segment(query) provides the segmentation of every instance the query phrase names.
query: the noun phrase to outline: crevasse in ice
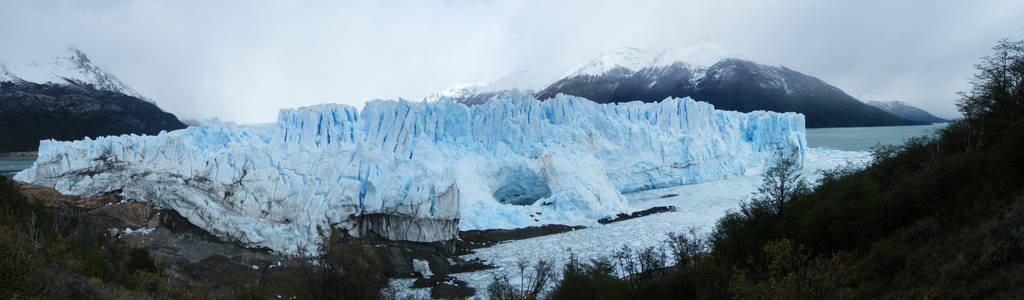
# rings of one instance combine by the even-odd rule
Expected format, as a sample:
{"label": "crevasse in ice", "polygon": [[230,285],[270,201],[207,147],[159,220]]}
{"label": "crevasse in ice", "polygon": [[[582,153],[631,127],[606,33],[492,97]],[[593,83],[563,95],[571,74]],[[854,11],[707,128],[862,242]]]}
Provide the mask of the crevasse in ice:
{"label": "crevasse in ice", "polygon": [[[397,240],[432,241],[453,239],[458,230],[519,227],[543,224],[596,224],[596,219],[630,211],[623,193],[707,181],[755,171],[779,149],[805,153],[804,117],[799,114],[756,111],[749,113],[715,110],[712,105],[687,98],[669,98],[657,103],[598,104],[583,98],[561,95],[541,102],[527,95],[511,93],[472,108],[443,99],[437,102],[371,101],[360,111],[350,106],[329,104],[280,111],[277,123],[253,125],[206,124],[153,136],[124,135],[68,142],[42,141],[35,166],[16,175],[17,180],[54,187],[66,195],[91,196],[118,191],[128,198],[175,210],[195,224],[221,237],[292,254],[314,249],[328,226],[343,227],[357,235],[359,226],[375,227],[375,233]],[[351,222],[356,216],[391,216],[366,223]]]}

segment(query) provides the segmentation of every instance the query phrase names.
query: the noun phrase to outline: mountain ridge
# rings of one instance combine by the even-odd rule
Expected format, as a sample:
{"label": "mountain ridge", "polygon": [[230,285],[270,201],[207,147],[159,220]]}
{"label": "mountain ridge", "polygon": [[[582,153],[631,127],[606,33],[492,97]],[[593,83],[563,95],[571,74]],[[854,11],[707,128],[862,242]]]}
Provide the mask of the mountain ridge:
{"label": "mountain ridge", "polygon": [[[724,48],[712,42],[701,42],[696,45],[678,50],[645,51],[635,48],[627,48],[605,53],[571,70],[545,87],[532,92],[539,99],[547,99],[560,94],[579,96],[600,103],[637,101],[654,102],[671,97],[690,97],[713,104],[716,108],[744,112],[759,110],[802,113],[807,115],[807,128],[832,127],[923,125],[927,122],[905,119],[879,108],[868,105],[820,79],[782,66],[770,66],[739,58],[730,58]],[[468,105],[479,104],[513,90],[477,92],[482,86],[471,86],[465,89],[449,91],[448,99]],[[432,100],[442,98],[436,95]]]}
{"label": "mountain ridge", "polygon": [[902,118],[910,120],[914,120],[931,123],[942,123],[949,122],[949,120],[938,117],[924,110],[899,100],[885,101],[872,100],[865,102],[869,105],[879,108]]}

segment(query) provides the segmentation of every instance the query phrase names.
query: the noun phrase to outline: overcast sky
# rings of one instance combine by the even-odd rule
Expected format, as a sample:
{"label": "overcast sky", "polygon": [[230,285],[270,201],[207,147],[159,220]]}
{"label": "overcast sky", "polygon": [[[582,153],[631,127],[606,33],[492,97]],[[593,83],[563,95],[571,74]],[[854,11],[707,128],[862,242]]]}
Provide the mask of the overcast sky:
{"label": "overcast sky", "polygon": [[341,1],[272,1],[240,5],[235,1],[28,1],[0,0],[0,61],[11,65],[50,58],[73,46],[85,51],[93,62],[178,116],[193,119],[213,118],[244,123],[274,121],[279,109],[331,102],[360,106],[369,99],[417,99],[455,83],[496,79],[519,70],[561,73],[607,50],[630,46],[648,49],[685,46],[705,37],[748,59],[767,64],[782,65],[826,81],[863,100],[901,99],[944,117],[954,117],[956,92],[966,89],[974,65],[1001,38],[1021,39],[1024,33],[1024,1],[462,1],[374,1],[335,3]]}

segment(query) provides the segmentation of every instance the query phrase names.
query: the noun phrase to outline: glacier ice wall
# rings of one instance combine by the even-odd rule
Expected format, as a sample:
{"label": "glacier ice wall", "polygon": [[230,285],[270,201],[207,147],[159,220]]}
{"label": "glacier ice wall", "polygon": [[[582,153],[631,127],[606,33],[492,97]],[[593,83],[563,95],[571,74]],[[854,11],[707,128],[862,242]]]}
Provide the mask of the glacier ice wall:
{"label": "glacier ice wall", "polygon": [[790,113],[719,111],[709,104],[686,98],[670,98],[658,103],[597,104],[586,99],[563,95],[541,102],[527,95],[509,94],[472,108],[446,100],[435,102],[369,101],[361,111],[346,105],[324,105],[282,110],[276,123],[255,125],[206,124],[153,136],[124,135],[68,142],[42,141],[35,166],[16,175],[17,180],[50,186],[65,194],[89,196],[118,191],[128,198],[175,210],[195,224],[219,236],[288,253],[299,253],[313,249],[327,226],[343,227],[356,234],[372,233],[396,240],[423,241],[449,240],[456,236],[457,230],[520,227],[547,223],[594,224],[595,220],[630,210],[622,193],[712,180],[757,170],[778,148],[805,153],[804,116]]}

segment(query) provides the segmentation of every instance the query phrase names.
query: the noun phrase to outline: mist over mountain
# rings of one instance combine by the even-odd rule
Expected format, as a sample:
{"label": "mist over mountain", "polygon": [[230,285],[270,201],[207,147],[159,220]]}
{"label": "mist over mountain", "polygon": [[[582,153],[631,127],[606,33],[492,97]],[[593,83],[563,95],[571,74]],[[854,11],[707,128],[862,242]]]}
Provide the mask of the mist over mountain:
{"label": "mist over mountain", "polygon": [[525,94],[533,94],[537,91],[545,87],[553,81],[552,76],[532,71],[525,70],[512,73],[494,81],[485,81],[467,84],[456,84],[438,92],[431,94],[423,98],[426,101],[435,101],[444,98],[452,99],[458,102],[469,105],[481,104],[492,98],[504,95],[510,92],[515,92]]}
{"label": "mist over mountain", "polygon": [[865,102],[870,105],[884,110],[890,113],[905,119],[933,123],[941,123],[948,122],[949,120],[938,117],[924,110],[899,100],[887,101],[873,101]]}

